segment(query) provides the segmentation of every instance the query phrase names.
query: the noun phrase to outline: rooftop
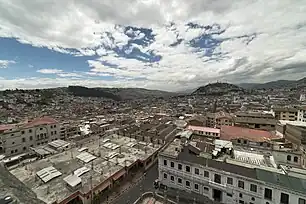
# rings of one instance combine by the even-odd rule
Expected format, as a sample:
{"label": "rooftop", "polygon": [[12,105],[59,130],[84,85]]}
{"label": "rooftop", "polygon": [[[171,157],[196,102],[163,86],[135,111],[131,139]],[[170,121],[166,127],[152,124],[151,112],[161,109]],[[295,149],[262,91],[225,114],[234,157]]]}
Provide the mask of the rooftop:
{"label": "rooftop", "polygon": [[[258,180],[274,185],[278,185],[283,187],[289,190],[293,190],[297,191],[301,193],[305,193],[306,189],[306,171],[296,168],[291,168],[288,170],[278,169],[276,165],[272,156],[269,156],[260,154],[234,150],[233,157],[224,158],[212,159],[211,155],[204,153],[194,154],[197,152],[190,153],[190,145],[182,145],[176,140],[165,149],[161,155],[164,155],[170,157],[175,157],[179,160],[184,161],[188,163],[193,163],[208,167],[209,168],[217,169],[221,170],[242,176]],[[182,148],[187,150],[179,151]]]}
{"label": "rooftop", "polygon": [[197,126],[192,126],[190,125],[186,128],[193,131],[199,131],[208,132],[220,134],[220,129],[207,127]]}
{"label": "rooftop", "polygon": [[[85,193],[89,192],[91,188],[90,182],[92,179],[92,186],[94,187],[100,184],[119,171],[139,160],[144,160],[157,151],[160,146],[149,143],[139,142],[132,138],[115,135],[110,135],[98,141],[93,141],[80,148],[76,147],[40,160],[21,166],[11,170],[11,173],[37,194],[38,198],[48,203],[52,203],[56,201],[60,201],[73,193],[67,186],[71,180],[71,176],[72,174],[80,178],[82,185],[78,188],[81,192]],[[42,175],[40,180],[36,175],[37,174]]]}
{"label": "rooftop", "polygon": [[250,141],[259,142],[264,142],[269,141],[275,139],[279,139],[280,137],[270,132],[261,130],[252,129],[239,127],[233,126],[221,126],[221,130],[220,139],[225,140],[229,140],[240,139],[242,138]]}
{"label": "rooftop", "polygon": [[306,122],[298,121],[293,121],[283,120],[279,120],[279,122],[281,125],[285,125],[289,124],[294,126],[305,127],[306,127]]}

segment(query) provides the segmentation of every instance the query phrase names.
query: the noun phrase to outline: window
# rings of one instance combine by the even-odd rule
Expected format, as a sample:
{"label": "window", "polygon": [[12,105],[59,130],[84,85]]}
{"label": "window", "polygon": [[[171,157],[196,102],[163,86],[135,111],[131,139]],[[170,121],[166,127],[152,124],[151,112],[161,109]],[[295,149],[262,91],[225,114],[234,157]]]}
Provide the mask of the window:
{"label": "window", "polygon": [[247,140],[244,140],[244,144],[247,144]]}
{"label": "window", "polygon": [[32,133],[32,129],[29,129],[29,133]]}
{"label": "window", "polygon": [[14,150],[11,150],[11,154],[15,153],[14,152]]}
{"label": "window", "polygon": [[244,204],[244,201],[243,200],[239,200],[239,204]]}
{"label": "window", "polygon": [[291,161],[291,155],[287,155],[287,161]]}
{"label": "window", "polygon": [[208,177],[207,178],[209,177],[209,172],[208,171],[204,171],[204,177]]}
{"label": "window", "polygon": [[24,152],[26,149],[26,147],[23,147]]}
{"label": "window", "polygon": [[232,197],[232,194],[228,193],[227,194],[228,197]]}
{"label": "window", "polygon": [[239,139],[236,141],[239,143],[241,143],[241,140]]}
{"label": "window", "polygon": [[204,192],[208,192],[209,190],[209,188],[207,187],[203,187]]}
{"label": "window", "polygon": [[181,170],[182,170],[182,164],[178,164],[178,169]]}
{"label": "window", "polygon": [[164,160],[164,166],[167,166],[167,160]]}
{"label": "window", "polygon": [[250,191],[257,192],[257,185],[253,184],[250,184]]}
{"label": "window", "polygon": [[44,129],[42,128],[41,126],[40,130]]}
{"label": "window", "polygon": [[233,183],[233,178],[227,177],[227,184],[228,184],[232,185]]}
{"label": "window", "polygon": [[306,204],[306,200],[301,198],[299,198],[299,200],[298,204]]}
{"label": "window", "polygon": [[33,147],[33,145],[30,145],[30,147]]}
{"label": "window", "polygon": [[11,134],[11,136],[14,136],[14,134]]}
{"label": "window", "polygon": [[54,128],[56,128],[56,125],[54,125]]}
{"label": "window", "polygon": [[170,177],[171,181],[174,181],[174,176],[172,176]]}
{"label": "window", "polygon": [[194,184],[194,187],[197,191],[199,189],[199,185],[198,184]]}
{"label": "window", "polygon": [[15,142],[12,142],[12,144],[15,144]]}
{"label": "window", "polygon": [[244,189],[244,182],[242,181],[238,181],[238,187]]}
{"label": "window", "polygon": [[51,135],[53,135],[53,131],[51,131]]}
{"label": "window", "polygon": [[298,157],[296,155],[294,158],[294,162],[298,163],[296,162],[298,162]]}
{"label": "window", "polygon": [[174,167],[174,162],[171,162],[170,165],[172,167]]}
{"label": "window", "polygon": [[221,175],[217,174],[215,174],[214,178],[214,182],[221,184]]}
{"label": "window", "polygon": [[22,138],[22,142],[26,142],[26,139],[24,138]]}
{"label": "window", "polygon": [[29,138],[31,142],[33,139],[33,137],[31,136]]}
{"label": "window", "polygon": [[255,198],[253,197],[250,199],[253,201],[255,201]]}
{"label": "window", "polygon": [[265,188],[264,197],[266,199],[272,200],[272,190],[267,188]]}
{"label": "window", "polygon": [[199,169],[197,168],[194,169],[196,175],[199,175]]}
{"label": "window", "polygon": [[239,193],[239,197],[242,198],[243,198],[243,197],[242,193]]}
{"label": "window", "polygon": [[19,151],[16,149],[15,152],[16,153]]}
{"label": "window", "polygon": [[164,179],[167,179],[167,174],[165,172],[163,175]]}
{"label": "window", "polygon": [[185,168],[186,172],[190,172],[190,166],[186,166]]}
{"label": "window", "polygon": [[182,179],[180,178],[178,178],[178,183],[181,184],[182,184]]}
{"label": "window", "polygon": [[281,193],[280,204],[289,204],[289,195],[284,193]]}
{"label": "window", "polygon": [[21,134],[25,134],[25,131],[21,131]]}
{"label": "window", "polygon": [[188,181],[185,182],[186,186],[186,187],[190,187],[190,182]]}
{"label": "window", "polygon": [[57,131],[54,131],[54,134],[57,134]]}

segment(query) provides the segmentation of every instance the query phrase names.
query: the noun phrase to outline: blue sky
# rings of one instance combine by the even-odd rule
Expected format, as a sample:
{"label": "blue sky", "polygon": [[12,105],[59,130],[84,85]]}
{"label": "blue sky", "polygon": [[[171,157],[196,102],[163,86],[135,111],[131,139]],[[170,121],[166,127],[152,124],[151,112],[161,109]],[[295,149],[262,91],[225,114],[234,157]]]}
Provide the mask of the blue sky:
{"label": "blue sky", "polygon": [[303,1],[292,2],[271,0],[268,4],[262,0],[253,1],[239,0],[234,3],[215,0],[174,1],[171,3],[139,0],[123,2],[119,0],[103,1],[92,0],[90,4],[81,0],[59,2],[55,0],[49,0],[49,6],[53,9],[46,10],[44,2],[26,3],[21,0],[0,0],[0,89],[13,88],[43,88],[74,85],[82,85],[90,87],[139,87],[174,91],[192,88],[219,80],[235,83],[248,82],[262,82],[279,79],[297,79],[306,74],[305,64],[306,40],[306,7]]}

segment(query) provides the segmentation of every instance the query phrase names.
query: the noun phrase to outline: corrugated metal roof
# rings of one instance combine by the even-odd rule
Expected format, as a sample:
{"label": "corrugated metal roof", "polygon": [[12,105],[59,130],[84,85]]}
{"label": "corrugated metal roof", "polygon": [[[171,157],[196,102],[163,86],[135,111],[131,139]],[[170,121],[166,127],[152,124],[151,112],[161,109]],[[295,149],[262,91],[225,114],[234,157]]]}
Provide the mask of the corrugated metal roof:
{"label": "corrugated metal roof", "polygon": [[87,152],[83,152],[76,156],[76,158],[77,158],[83,161],[83,162],[87,163],[97,158],[96,157],[96,156],[93,155]]}
{"label": "corrugated metal roof", "polygon": [[52,166],[48,167],[47,167],[41,170],[36,173],[38,177],[44,181],[45,183],[57,177],[62,175],[62,173],[60,172]]}

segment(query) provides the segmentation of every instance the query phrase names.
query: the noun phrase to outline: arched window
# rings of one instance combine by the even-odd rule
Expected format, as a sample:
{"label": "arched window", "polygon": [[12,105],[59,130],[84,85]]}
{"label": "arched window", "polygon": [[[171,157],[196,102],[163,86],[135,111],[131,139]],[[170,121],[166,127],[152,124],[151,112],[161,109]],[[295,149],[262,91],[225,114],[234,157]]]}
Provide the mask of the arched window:
{"label": "arched window", "polygon": [[294,162],[298,162],[298,157],[296,155],[294,158]]}
{"label": "arched window", "polygon": [[291,161],[291,155],[287,155],[287,161]]}

